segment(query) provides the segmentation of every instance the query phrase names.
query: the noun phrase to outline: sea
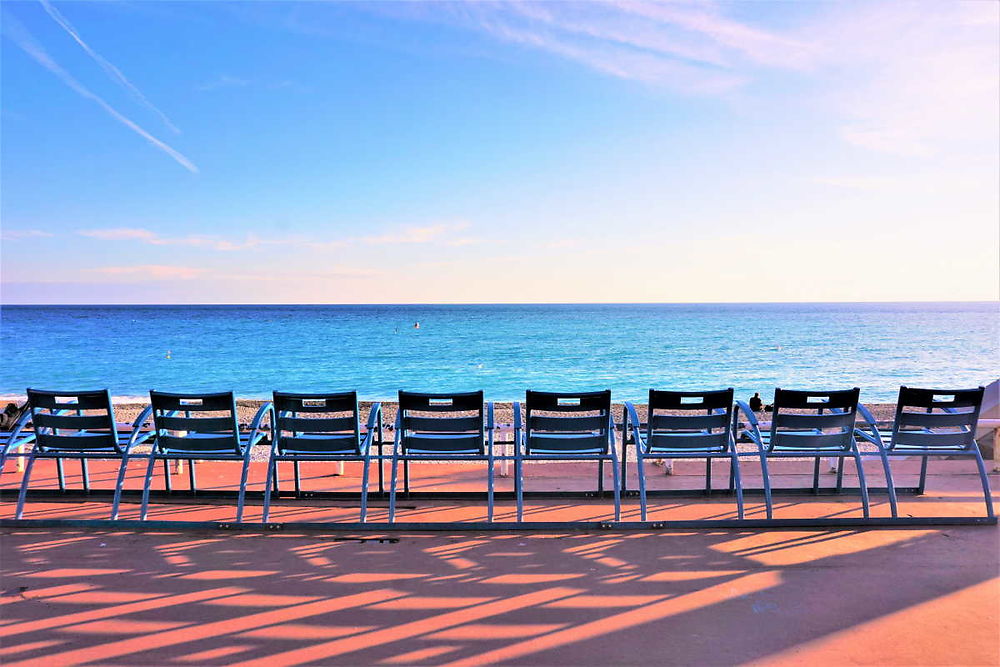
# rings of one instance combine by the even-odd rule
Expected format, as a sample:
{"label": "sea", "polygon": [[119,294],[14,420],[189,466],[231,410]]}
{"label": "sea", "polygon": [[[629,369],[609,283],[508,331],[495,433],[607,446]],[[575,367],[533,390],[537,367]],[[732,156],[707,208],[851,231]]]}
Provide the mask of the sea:
{"label": "sea", "polygon": [[27,387],[60,390],[107,388],[117,397],[143,397],[151,389],[167,391],[235,391],[239,397],[262,398],[274,390],[312,392],[356,390],[363,399],[393,399],[399,389],[434,392],[484,390],[489,400],[522,400],[525,390],[612,390],[615,400],[643,400],[650,388],[691,390],[733,387],[742,399],[759,391],[766,401],[776,387],[826,390],[859,386],[865,402],[894,402],[899,385],[939,388],[975,387],[1000,378],[1000,303],[967,303],[390,305],[188,305],[0,306],[0,395],[22,395]]}

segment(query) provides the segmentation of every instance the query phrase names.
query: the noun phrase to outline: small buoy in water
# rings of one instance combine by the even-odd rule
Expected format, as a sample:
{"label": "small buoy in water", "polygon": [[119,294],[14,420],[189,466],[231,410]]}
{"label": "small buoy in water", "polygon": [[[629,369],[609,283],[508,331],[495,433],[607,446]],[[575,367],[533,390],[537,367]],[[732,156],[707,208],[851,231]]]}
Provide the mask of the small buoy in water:
{"label": "small buoy in water", "polygon": [[420,329],[420,325],[419,321],[418,321],[413,324],[413,328],[416,329]]}
{"label": "small buoy in water", "polygon": [[165,359],[169,360],[172,358],[170,350],[167,350],[165,355]]}

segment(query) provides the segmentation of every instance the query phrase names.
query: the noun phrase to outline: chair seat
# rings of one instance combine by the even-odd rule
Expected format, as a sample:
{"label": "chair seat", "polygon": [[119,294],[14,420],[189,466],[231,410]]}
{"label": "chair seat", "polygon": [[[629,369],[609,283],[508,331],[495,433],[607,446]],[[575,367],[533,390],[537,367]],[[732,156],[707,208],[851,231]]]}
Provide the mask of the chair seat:
{"label": "chair seat", "polygon": [[[195,433],[184,437],[162,436],[159,440],[159,449],[158,454],[173,455],[189,455],[194,459],[199,455],[224,456],[228,455],[234,458],[241,458],[243,454],[237,453],[232,445],[232,439],[228,436],[220,436],[212,434],[199,434]],[[240,432],[239,437],[239,445],[241,450],[245,451],[246,447],[250,445],[250,434]],[[214,441],[224,440],[228,444],[220,447],[208,446]],[[167,446],[163,446],[164,441],[171,443]]]}
{"label": "chair seat", "polygon": [[[74,447],[70,446],[72,437],[82,437],[90,434],[81,431],[79,435],[67,436],[63,446],[47,446],[43,449],[39,448],[38,453],[47,455],[70,454],[106,454],[113,457],[121,456],[117,448],[108,446],[104,447]],[[127,446],[131,436],[130,433],[118,432],[117,439],[118,448],[123,449]]]}
{"label": "chair seat", "polygon": [[549,454],[568,455],[577,454],[584,455],[607,454],[609,445],[607,437],[599,435],[563,434],[565,433],[545,434],[534,433],[527,438],[527,455],[538,454]]}
{"label": "chair seat", "polygon": [[278,454],[282,456],[293,456],[297,454],[317,456],[326,454],[344,456],[350,455],[359,456],[359,445],[353,434],[337,435],[304,433],[299,435],[282,437],[279,441]]}

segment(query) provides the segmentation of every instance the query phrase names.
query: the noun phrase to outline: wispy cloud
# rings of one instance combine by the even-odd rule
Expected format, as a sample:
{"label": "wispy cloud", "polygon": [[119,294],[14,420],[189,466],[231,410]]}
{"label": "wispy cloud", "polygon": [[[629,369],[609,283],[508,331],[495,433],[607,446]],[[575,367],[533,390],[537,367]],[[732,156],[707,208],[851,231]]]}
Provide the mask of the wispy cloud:
{"label": "wispy cloud", "polygon": [[100,229],[79,230],[77,233],[83,236],[108,241],[136,241],[148,244],[165,246],[174,245],[207,248],[224,251],[241,250],[258,246],[267,243],[274,243],[283,241],[264,241],[253,235],[248,235],[243,241],[232,241],[210,236],[191,235],[180,237],[164,237],[150,230],[141,228],[104,228]]}
{"label": "wispy cloud", "polygon": [[252,80],[226,75],[221,75],[216,78],[201,84],[196,87],[199,91],[208,91],[225,88],[242,88],[251,85]]}
{"label": "wispy cloud", "polygon": [[207,81],[196,86],[196,90],[203,91],[211,91],[223,89],[233,89],[254,87],[270,90],[277,90],[288,89],[303,90],[303,87],[290,80],[266,81],[262,81],[223,74],[214,79]]}
{"label": "wispy cloud", "polygon": [[473,245],[482,241],[462,233],[471,227],[468,222],[428,224],[399,227],[377,235],[363,236],[327,240],[313,237],[291,236],[276,238],[263,238],[252,233],[240,240],[229,240],[207,235],[192,235],[172,237],[162,235],[149,229],[124,227],[77,230],[78,235],[105,241],[131,241],[157,246],[183,246],[223,251],[238,251],[270,246],[282,246],[308,248],[315,250],[331,250],[358,244],[378,245],[417,244],[437,244],[455,247]]}
{"label": "wispy cloud", "polygon": [[157,115],[165,125],[175,133],[179,135],[180,131],[162,111],[151,102],[146,97],[119,69],[94,50],[88,43],[84,41],[73,25],[47,0],[38,0],[50,17],[67,32],[80,47],[113,79],[126,89],[138,102]]}
{"label": "wispy cloud", "polygon": [[24,26],[6,11],[3,15],[3,30],[27,55],[56,76],[66,85],[84,98],[91,100],[116,120],[140,136],[156,148],[165,153],[190,172],[197,173],[198,169],[188,158],[164,142],[152,135],[133,121],[119,112],[103,99],[85,87],[57,63],[49,55],[34,39]]}
{"label": "wispy cloud", "polygon": [[381,245],[386,244],[422,244],[440,242],[449,245],[466,245],[477,242],[476,240],[459,234],[470,227],[469,222],[459,222],[455,223],[443,223],[421,226],[411,226],[398,228],[379,235],[361,237],[356,239],[364,243]]}
{"label": "wispy cloud", "polygon": [[201,277],[207,270],[203,268],[180,266],[148,264],[144,265],[99,267],[85,270],[89,273],[119,279],[125,279],[133,281],[162,280],[189,280]]}
{"label": "wispy cloud", "polygon": [[53,234],[45,231],[29,229],[25,230],[9,229],[0,231],[0,239],[7,241],[17,240],[31,238],[42,238],[53,237]]}

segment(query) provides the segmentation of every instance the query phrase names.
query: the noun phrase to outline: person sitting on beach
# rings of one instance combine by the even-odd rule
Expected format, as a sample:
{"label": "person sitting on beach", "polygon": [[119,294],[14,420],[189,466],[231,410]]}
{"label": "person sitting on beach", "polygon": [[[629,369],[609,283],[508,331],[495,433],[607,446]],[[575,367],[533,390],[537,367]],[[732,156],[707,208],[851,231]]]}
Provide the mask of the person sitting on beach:
{"label": "person sitting on beach", "polygon": [[755,392],[755,394],[750,398],[748,403],[750,408],[753,412],[760,412],[763,406],[762,400],[760,397],[759,392]]}

